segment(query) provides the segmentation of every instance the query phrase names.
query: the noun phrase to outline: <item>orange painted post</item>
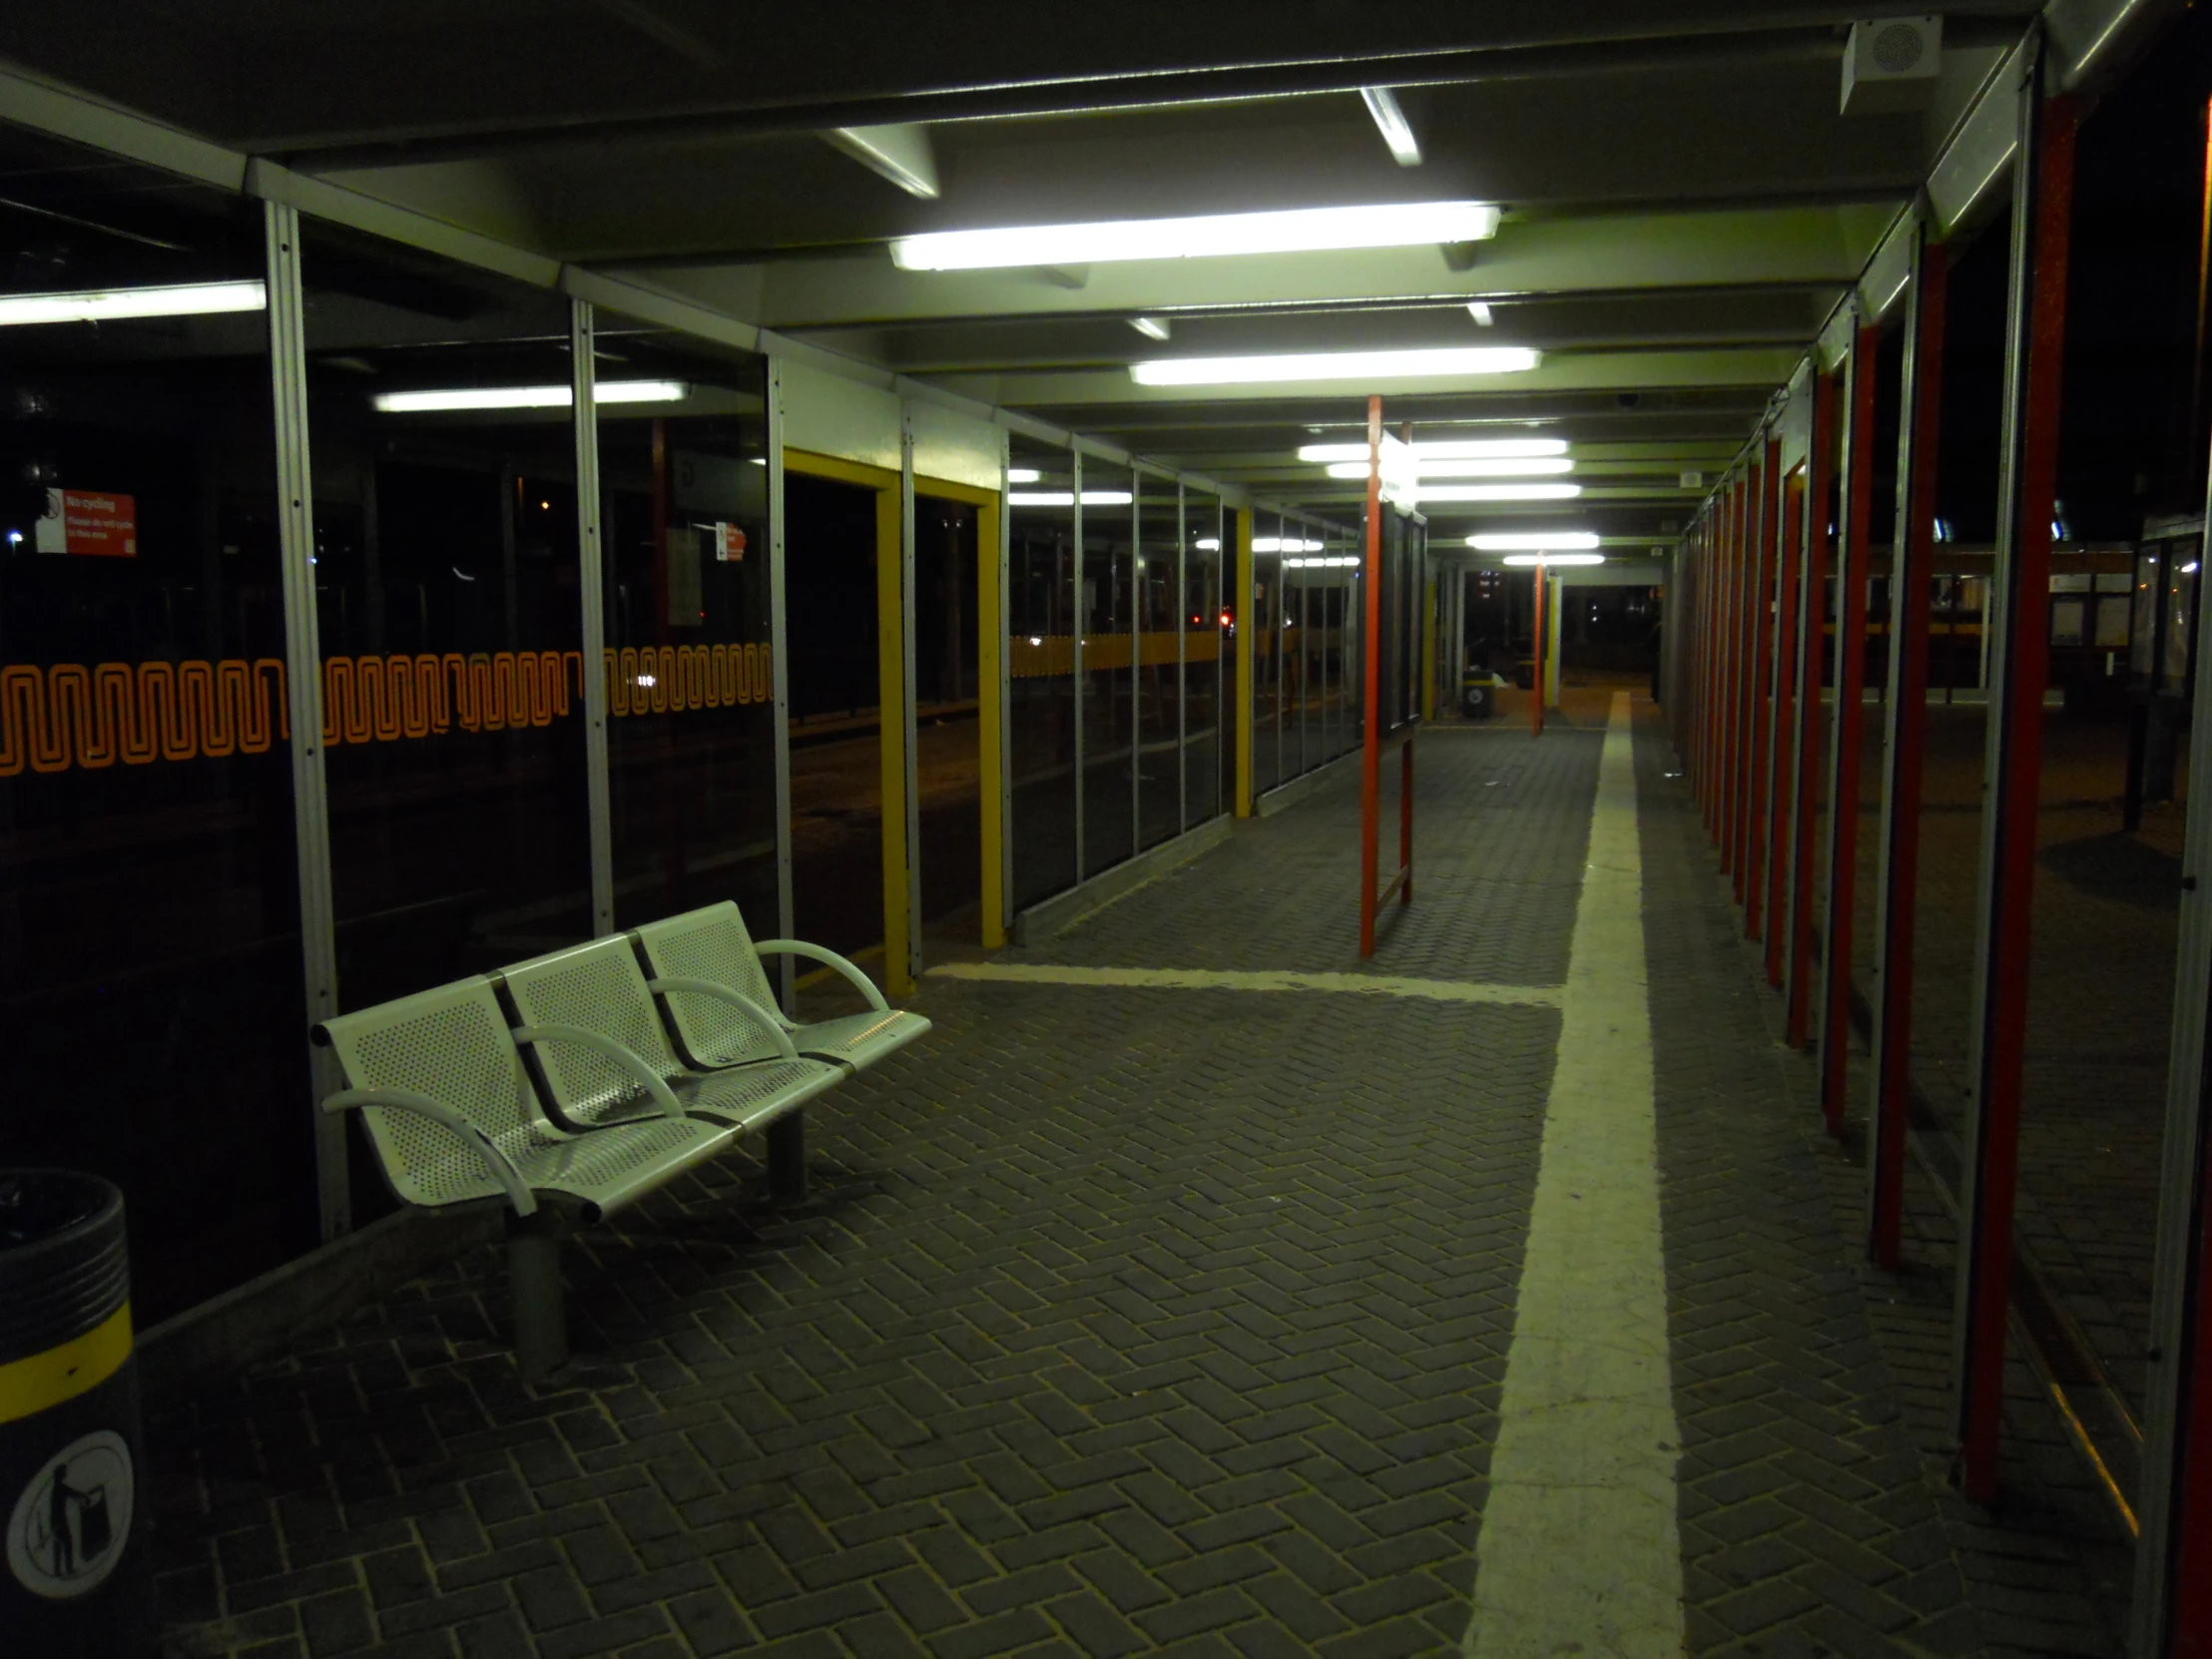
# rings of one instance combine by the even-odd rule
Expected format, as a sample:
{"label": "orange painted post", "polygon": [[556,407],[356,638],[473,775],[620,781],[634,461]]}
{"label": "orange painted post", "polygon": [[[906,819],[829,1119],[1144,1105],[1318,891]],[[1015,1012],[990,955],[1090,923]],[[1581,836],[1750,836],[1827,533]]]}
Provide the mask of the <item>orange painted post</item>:
{"label": "orange painted post", "polygon": [[1368,416],[1370,463],[1367,494],[1366,601],[1364,608],[1364,739],[1362,773],[1361,956],[1370,959],[1375,951],[1376,881],[1379,852],[1380,715],[1380,655],[1382,582],[1381,554],[1381,483],[1382,401],[1380,395],[1370,395]]}

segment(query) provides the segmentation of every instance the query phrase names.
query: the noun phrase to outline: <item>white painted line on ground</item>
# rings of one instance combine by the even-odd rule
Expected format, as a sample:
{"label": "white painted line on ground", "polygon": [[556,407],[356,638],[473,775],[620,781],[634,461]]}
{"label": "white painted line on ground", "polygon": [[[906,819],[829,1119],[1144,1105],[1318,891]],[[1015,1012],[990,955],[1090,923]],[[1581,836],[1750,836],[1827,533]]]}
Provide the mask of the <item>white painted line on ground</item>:
{"label": "white painted line on ground", "polygon": [[1022,963],[974,962],[944,964],[927,968],[926,975],[967,980],[1038,984],[1170,989],[1221,989],[1243,991],[1326,991],[1462,1003],[1560,1005],[1561,987],[1453,981],[1341,972],[1103,967]]}
{"label": "white painted line on ground", "polygon": [[1629,695],[1616,692],[1604,741],[1585,876],[1577,908],[1559,1039],[1476,1559],[1473,1611],[1461,1652],[1489,1659],[1679,1659],[1684,1640],[1676,1482],[1679,1436],[1672,1399]]}

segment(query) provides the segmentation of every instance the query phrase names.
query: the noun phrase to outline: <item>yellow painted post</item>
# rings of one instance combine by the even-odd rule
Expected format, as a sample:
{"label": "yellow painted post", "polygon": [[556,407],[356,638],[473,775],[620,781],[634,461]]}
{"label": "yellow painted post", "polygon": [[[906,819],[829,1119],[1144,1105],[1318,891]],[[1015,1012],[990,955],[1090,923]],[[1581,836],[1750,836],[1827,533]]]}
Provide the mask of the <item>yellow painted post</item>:
{"label": "yellow painted post", "polygon": [[978,507],[977,530],[978,562],[978,687],[981,800],[981,942],[985,948],[1000,948],[1006,943],[1002,885],[1003,806],[1007,761],[1000,692],[1007,640],[1002,620],[1001,506],[996,501]]}
{"label": "yellow painted post", "polygon": [[1235,785],[1234,816],[1249,819],[1253,812],[1254,620],[1252,615],[1253,591],[1253,511],[1248,507],[1233,512],[1236,525],[1235,592],[1233,619],[1235,626]]}
{"label": "yellow painted post", "polygon": [[876,491],[876,588],[878,615],[879,740],[882,848],[882,892],[884,927],[884,980],[886,993],[897,997],[912,992],[907,906],[909,849],[906,843],[905,773],[902,737],[908,717],[904,695],[904,655],[902,585],[902,510],[899,490],[895,487]]}
{"label": "yellow painted post", "polygon": [[1425,722],[1433,721],[1435,717],[1437,604],[1436,580],[1431,572],[1425,579],[1422,598],[1421,685],[1420,718]]}

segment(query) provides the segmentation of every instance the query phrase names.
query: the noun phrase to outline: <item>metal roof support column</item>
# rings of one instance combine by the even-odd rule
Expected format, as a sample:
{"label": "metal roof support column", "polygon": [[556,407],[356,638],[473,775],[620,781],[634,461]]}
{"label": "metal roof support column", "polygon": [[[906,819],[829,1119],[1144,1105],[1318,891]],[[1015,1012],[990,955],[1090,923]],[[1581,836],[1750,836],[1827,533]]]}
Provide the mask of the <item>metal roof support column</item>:
{"label": "metal roof support column", "polygon": [[1379,835],[1381,715],[1379,672],[1382,568],[1381,531],[1382,506],[1381,492],[1382,398],[1371,394],[1368,413],[1369,472],[1367,486],[1365,563],[1368,602],[1363,627],[1365,641],[1364,684],[1365,699],[1362,774],[1362,843],[1360,921],[1362,959],[1373,958],[1375,947]]}
{"label": "metal roof support column", "polygon": [[1777,915],[1787,902],[1787,947],[1785,977],[1786,1039],[1795,1048],[1808,1047],[1813,973],[1813,895],[1817,875],[1818,760],[1828,575],[1833,557],[1828,503],[1833,482],[1837,376],[1819,372],[1815,381],[1812,437],[1803,502],[1803,564],[1797,613],[1796,680],[1789,819],[1790,848],[1786,874],[1778,872]]}
{"label": "metal roof support column", "polygon": [[1877,327],[1859,326],[1845,368],[1845,420],[1836,594],[1835,658],[1829,752],[1827,863],[1829,882],[1822,937],[1819,1045],[1822,1111],[1829,1134],[1842,1135],[1850,1039],[1860,784],[1865,723],[1863,702],[1868,624],[1869,553],[1874,447]]}
{"label": "metal roof support column", "polygon": [[2076,111],[2072,97],[2042,98],[2044,54],[2037,52],[2019,90],[1998,531],[1990,595],[1997,625],[1989,637],[1988,721],[1968,1096],[1960,1198],[1961,1240],[1955,1324],[1960,1488],[1971,1501],[1986,1502],[1995,1496],[2029,975],[2043,697],[2048,677],[2049,562],[2057,461]]}
{"label": "metal roof support column", "polygon": [[[2212,801],[2192,792],[2188,802],[2151,1310],[2136,1575],[2130,1651],[2144,1659],[2200,1651],[2212,1628],[2212,1232],[2204,1225],[2212,1192],[2206,1063],[2208,1015],[2212,1015]],[[2196,676],[2191,732],[2191,777],[2212,777],[2212,673]],[[2195,626],[2201,639],[2212,584],[2200,584]]]}
{"label": "metal roof support column", "polygon": [[1869,1255],[1883,1269],[1899,1266],[1911,1037],[1915,926],[1929,654],[1930,590],[1939,433],[1947,261],[1942,247],[1930,243],[1925,221],[1914,233],[1901,403],[1897,528],[1890,582],[1885,746],[1878,889],[1872,1092],[1869,1109]]}
{"label": "metal roof support column", "polygon": [[1766,787],[1761,797],[1765,820],[1760,861],[1764,874],[1764,968],[1770,986],[1780,987],[1783,977],[1783,954],[1788,922],[1786,875],[1791,872],[1790,835],[1798,707],[1797,692],[1800,597],[1810,536],[1802,508],[1809,495],[1810,456],[1803,470],[1793,469],[1780,492],[1781,509],[1776,535],[1779,558],[1777,567],[1772,708],[1765,757]]}

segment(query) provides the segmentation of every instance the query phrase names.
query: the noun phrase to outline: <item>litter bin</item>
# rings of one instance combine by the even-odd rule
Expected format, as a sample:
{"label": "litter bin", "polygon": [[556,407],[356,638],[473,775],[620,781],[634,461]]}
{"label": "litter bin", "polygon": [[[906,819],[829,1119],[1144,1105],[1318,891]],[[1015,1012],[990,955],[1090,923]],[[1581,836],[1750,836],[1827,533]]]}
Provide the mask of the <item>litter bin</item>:
{"label": "litter bin", "polygon": [[79,1172],[0,1169],[0,1520],[5,1520],[5,1569],[0,1576],[0,1649],[61,1659],[137,1659],[156,1650],[158,1632],[147,1532],[138,1387],[129,1305],[129,1276],[122,1193],[110,1183]]}

